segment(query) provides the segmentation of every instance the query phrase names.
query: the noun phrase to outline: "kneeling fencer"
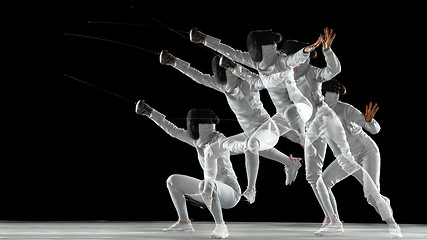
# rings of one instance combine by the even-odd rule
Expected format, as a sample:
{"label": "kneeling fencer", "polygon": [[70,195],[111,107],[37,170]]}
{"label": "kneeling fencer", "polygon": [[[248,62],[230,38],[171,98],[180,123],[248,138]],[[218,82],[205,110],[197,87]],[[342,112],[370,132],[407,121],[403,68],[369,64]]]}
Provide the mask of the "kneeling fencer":
{"label": "kneeling fencer", "polygon": [[196,148],[197,153],[200,166],[204,171],[204,179],[202,180],[188,176],[177,174],[171,175],[167,180],[167,187],[178,215],[179,219],[176,223],[162,231],[185,231],[190,232],[194,231],[188,215],[186,204],[185,196],[201,204],[205,204],[214,218],[216,226],[213,232],[211,233],[210,238],[227,238],[229,234],[227,227],[223,219],[222,209],[229,209],[234,207],[239,202],[241,195],[241,190],[230,160],[230,151],[223,149],[221,153],[217,153],[218,158],[207,158],[206,156],[211,149],[209,145],[218,141],[226,141],[224,135],[216,131],[215,127],[219,122],[219,118],[209,109],[193,109],[188,112],[187,119],[187,130],[178,127],[166,119],[164,115],[147,105],[141,99],[136,106],[136,113],[142,115],[146,115],[168,134]]}
{"label": "kneeling fencer", "polygon": [[[228,138],[238,141],[247,141],[249,151],[244,151],[246,162],[246,169],[248,181],[247,189],[242,195],[252,204],[255,200],[255,187],[259,164],[259,155],[276,161],[284,165],[286,174],[286,185],[290,184],[295,180],[298,170],[301,166],[301,158],[293,158],[288,156],[273,148],[279,137],[291,129],[285,126],[280,127],[281,131],[279,133],[279,128],[264,108],[260,99],[259,88],[244,81],[231,73],[231,71],[220,66],[220,56],[214,56],[212,60],[212,69],[213,75],[204,74],[189,65],[191,64],[176,57],[165,50],[160,55],[160,63],[172,66],[196,82],[203,85],[218,91],[224,94],[231,109],[236,116],[237,120],[244,132]],[[233,149],[233,153],[242,153],[244,149]]]}
{"label": "kneeling fencer", "polygon": [[[380,132],[380,127],[378,122],[373,118],[378,110],[377,103],[372,108],[372,102],[366,107],[366,111],[363,115],[358,109],[349,104],[339,101],[340,95],[344,95],[346,91],[345,87],[335,79],[331,81],[324,83],[322,91],[325,96],[325,101],[337,114],[343,124],[351,152],[357,163],[363,167],[373,180],[375,186],[367,186],[364,179],[363,172],[359,170],[352,174],[364,187],[364,194],[369,204],[372,205],[381,217],[383,221],[386,221],[389,227],[389,232],[392,238],[402,238],[400,227],[395,221],[393,216],[390,204],[390,200],[382,194],[380,199],[375,200],[373,196],[373,191],[378,196],[380,191],[380,166],[381,162],[380,153],[378,147],[372,138],[363,131],[363,128],[373,134]],[[325,184],[329,194],[335,215],[339,217],[336,200],[332,192],[332,187],[337,183],[343,180],[349,176],[348,172],[343,171],[335,159],[325,170],[322,175]],[[389,214],[382,214],[377,202],[378,200],[389,208]],[[324,223],[328,221],[327,214],[325,211],[325,219]]]}

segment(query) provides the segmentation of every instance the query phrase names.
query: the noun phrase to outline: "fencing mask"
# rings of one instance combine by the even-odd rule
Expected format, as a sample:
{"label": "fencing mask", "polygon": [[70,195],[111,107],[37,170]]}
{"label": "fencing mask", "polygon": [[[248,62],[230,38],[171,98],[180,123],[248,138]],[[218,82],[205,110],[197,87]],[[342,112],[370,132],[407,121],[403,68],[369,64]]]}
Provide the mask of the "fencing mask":
{"label": "fencing mask", "polygon": [[322,84],[322,93],[324,96],[326,92],[331,92],[336,93],[340,95],[344,95],[346,94],[346,90],[345,86],[340,83],[337,79],[332,79],[323,83]]}
{"label": "fencing mask", "polygon": [[281,41],[282,37],[279,33],[275,33],[271,30],[258,30],[250,32],[247,36],[247,48],[249,53],[251,57],[254,62],[261,62],[263,58],[262,50],[262,46],[265,45],[270,45],[279,43]]}
{"label": "fencing mask", "polygon": [[188,112],[187,117],[187,129],[191,137],[195,140],[199,139],[200,135],[199,130],[199,125],[202,124],[219,124],[219,120],[220,121],[218,117],[212,110],[208,109],[192,109]]}

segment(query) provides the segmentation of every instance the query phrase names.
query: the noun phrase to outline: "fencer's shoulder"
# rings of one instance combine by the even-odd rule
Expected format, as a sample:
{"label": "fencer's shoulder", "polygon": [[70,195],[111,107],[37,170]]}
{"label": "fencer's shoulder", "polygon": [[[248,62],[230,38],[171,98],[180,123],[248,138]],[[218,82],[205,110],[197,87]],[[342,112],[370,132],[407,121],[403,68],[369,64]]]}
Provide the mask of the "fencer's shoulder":
{"label": "fencer's shoulder", "polygon": [[316,73],[321,70],[320,68],[313,65],[309,64],[307,70],[307,71]]}
{"label": "fencer's shoulder", "polygon": [[348,103],[340,101],[338,101],[337,104],[337,106],[341,106],[343,108],[352,109],[356,109],[354,106]]}
{"label": "fencer's shoulder", "polygon": [[359,110],[352,105],[351,104],[339,101],[338,101],[335,107],[335,108],[344,114],[349,115],[355,112],[360,112]]}
{"label": "fencer's shoulder", "polygon": [[334,108],[343,109],[348,109],[353,107],[353,106],[347,103],[340,101],[338,101],[335,106]]}
{"label": "fencer's shoulder", "polygon": [[225,139],[226,137],[223,133],[216,131],[215,130],[212,140],[212,142],[216,142],[220,140]]}

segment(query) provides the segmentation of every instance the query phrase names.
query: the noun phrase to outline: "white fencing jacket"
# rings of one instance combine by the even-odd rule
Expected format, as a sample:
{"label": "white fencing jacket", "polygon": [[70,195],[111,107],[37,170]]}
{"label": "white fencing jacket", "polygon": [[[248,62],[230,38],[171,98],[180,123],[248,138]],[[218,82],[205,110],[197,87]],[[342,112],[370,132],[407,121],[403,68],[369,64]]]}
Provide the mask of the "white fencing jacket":
{"label": "white fencing jacket", "polygon": [[217,159],[213,159],[218,162],[216,162],[217,169],[210,169],[206,167],[208,164],[205,157],[204,152],[207,147],[211,144],[221,140],[225,139],[225,136],[221,133],[214,131],[205,138],[201,138],[198,140],[193,140],[187,130],[178,127],[166,119],[166,116],[157,111],[154,108],[149,118],[153,121],[160,127],[168,134],[173,137],[186,143],[196,148],[200,165],[204,172],[205,179],[208,177],[214,180],[222,182],[230,186],[236,191],[240,193],[241,191],[239,183],[238,185],[237,177],[233,169],[232,164],[230,160],[230,152],[227,150],[223,150],[221,153],[221,157]]}
{"label": "white fencing jacket", "polygon": [[[235,61],[252,68],[257,70],[260,75],[269,76],[269,75],[287,71],[292,69],[298,65],[306,61],[309,57],[309,53],[304,53],[302,49],[296,53],[288,56],[282,53],[278,52],[275,56],[274,64],[269,67],[265,70],[261,69],[258,62],[254,62],[250,56],[249,52],[243,52],[239,50],[236,50],[226,45],[221,43],[221,40],[210,36],[206,34],[206,39],[204,45],[210,48]],[[290,99],[289,94],[286,87],[275,87],[268,89],[269,94],[275,106],[276,110],[279,114],[283,114],[287,107],[292,103]]]}
{"label": "white fencing jacket", "polygon": [[[261,101],[259,92],[260,88],[250,84],[246,81],[243,81],[228,70],[226,70],[227,77],[229,84],[225,85],[220,84],[214,76],[202,73],[196,69],[192,68],[189,63],[177,58],[173,67],[174,67],[198,83],[216,90],[225,94],[228,103],[231,109],[234,113],[240,125],[247,136],[251,136],[255,130],[259,128],[263,123],[270,119],[270,116],[264,107]],[[232,81],[237,81],[236,87],[232,89],[228,89],[228,85],[233,85]]]}

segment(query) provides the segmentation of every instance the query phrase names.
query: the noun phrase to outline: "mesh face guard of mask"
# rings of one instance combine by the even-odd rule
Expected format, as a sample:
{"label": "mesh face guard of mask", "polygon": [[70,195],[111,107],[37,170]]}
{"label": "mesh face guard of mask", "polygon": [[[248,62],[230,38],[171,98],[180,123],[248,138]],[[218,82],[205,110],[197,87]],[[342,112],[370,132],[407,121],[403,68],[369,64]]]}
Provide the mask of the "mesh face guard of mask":
{"label": "mesh face guard of mask", "polygon": [[254,62],[261,62],[263,58],[262,53],[262,46],[265,45],[278,44],[281,40],[281,35],[277,33],[275,33],[271,30],[257,30],[250,32],[247,36],[247,45],[248,51],[251,57]]}
{"label": "mesh face guard of mask", "polygon": [[210,109],[192,109],[188,112],[187,117],[187,129],[191,137],[195,140],[199,139],[200,136],[199,131],[199,124],[218,124],[219,120],[216,114]]}

